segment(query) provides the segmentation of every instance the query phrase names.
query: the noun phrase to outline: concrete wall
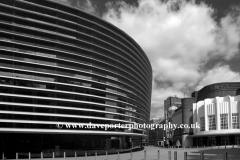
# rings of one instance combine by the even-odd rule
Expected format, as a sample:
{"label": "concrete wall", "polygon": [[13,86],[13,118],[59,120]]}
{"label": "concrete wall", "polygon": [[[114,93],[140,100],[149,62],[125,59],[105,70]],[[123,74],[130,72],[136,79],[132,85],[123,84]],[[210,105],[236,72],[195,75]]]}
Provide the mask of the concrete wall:
{"label": "concrete wall", "polygon": [[[193,125],[193,111],[192,113],[193,109],[192,111],[193,107],[193,103],[197,102],[196,101],[196,98],[194,97],[192,98],[183,98],[182,101],[182,123],[184,124],[188,124],[190,126],[192,123]],[[183,130],[183,134],[191,134],[193,133],[193,129],[188,128],[184,128]]]}

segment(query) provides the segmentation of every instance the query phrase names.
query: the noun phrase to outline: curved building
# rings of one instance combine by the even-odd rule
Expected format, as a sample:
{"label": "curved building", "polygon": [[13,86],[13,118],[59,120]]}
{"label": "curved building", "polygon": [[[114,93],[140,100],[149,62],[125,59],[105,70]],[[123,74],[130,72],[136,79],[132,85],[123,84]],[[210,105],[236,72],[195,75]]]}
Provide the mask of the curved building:
{"label": "curved building", "polygon": [[[196,146],[205,147],[203,146],[240,145],[240,120],[239,116],[240,112],[240,97],[239,93],[240,89],[240,82],[225,82],[221,83],[217,83],[206,86],[201,89],[201,90],[193,92],[191,98],[182,98],[182,123],[187,124],[192,128],[187,128],[182,130],[180,134],[182,137],[182,143],[184,147]],[[176,115],[175,121],[177,121],[177,117]]]}
{"label": "curved building", "polygon": [[207,146],[216,145],[229,145],[240,144],[240,121],[239,117],[240,111],[240,95],[236,96],[226,96],[222,97],[208,98],[202,101],[198,101],[198,102],[193,104],[193,122],[200,124],[200,128],[194,128],[194,143],[198,145],[209,145]]}
{"label": "curved building", "polygon": [[208,146],[215,145],[233,145],[240,144],[240,121],[239,117],[240,111],[240,107],[239,103],[240,99],[239,93],[240,89],[240,82],[226,82],[222,83],[217,83],[209,85],[204,87],[198,91],[197,101],[193,105],[193,123],[197,123],[200,124],[200,128],[194,128],[193,144],[201,146],[202,145]]}
{"label": "curved building", "polygon": [[185,147],[196,146],[205,147],[203,146],[240,145],[240,117],[239,119],[240,111],[240,82],[225,82],[221,83],[217,83],[206,86],[201,89],[201,90],[193,92],[191,98],[182,98],[182,106],[178,109],[176,111],[173,116],[173,123],[178,125],[185,124],[189,126],[187,128],[179,129],[175,129],[174,135],[175,141],[180,139],[180,143]]}
{"label": "curved building", "polygon": [[[97,124],[117,124],[144,123],[148,122],[150,114],[152,71],[148,58],[138,44],[124,32],[107,22],[97,17],[84,12],[76,8],[65,5],[61,3],[49,0],[0,0],[0,7],[0,131],[0,147],[2,151],[7,152],[11,149],[12,152],[24,150],[29,151],[37,151],[57,148],[64,149],[93,149],[124,148],[128,147],[130,142],[134,145],[140,145],[141,138],[145,136],[145,130],[138,129],[114,128],[107,129],[99,127],[87,127],[88,123]],[[65,124],[72,123],[80,126],[68,128]]]}
{"label": "curved building", "polygon": [[238,82],[225,82],[221,83],[217,83],[209,85],[208,85],[204,87],[200,90],[198,92],[197,101],[201,101],[207,98],[213,98],[218,97],[216,96],[223,97],[228,95],[233,96],[235,96],[240,94],[240,83]]}

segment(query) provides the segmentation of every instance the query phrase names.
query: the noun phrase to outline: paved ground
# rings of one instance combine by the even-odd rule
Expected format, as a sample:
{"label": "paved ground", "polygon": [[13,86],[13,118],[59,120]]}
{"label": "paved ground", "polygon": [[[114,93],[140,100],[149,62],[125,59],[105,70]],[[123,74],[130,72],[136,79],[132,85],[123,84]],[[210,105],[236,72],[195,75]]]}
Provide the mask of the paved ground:
{"label": "paved ground", "polygon": [[[185,149],[165,149],[157,147],[153,147],[149,146],[150,147],[145,147],[146,153],[146,160],[158,160],[158,149],[160,153],[160,160],[168,160],[168,152],[171,151],[171,160],[174,160],[174,152],[177,151],[177,160],[184,160],[184,152],[188,152],[188,157],[187,155],[188,160],[200,160],[200,152],[204,152],[204,160],[223,160],[223,154],[224,152],[228,152],[228,160],[240,160],[240,147],[234,148],[233,150],[231,146],[229,146],[225,149],[226,148],[221,146],[219,150],[218,147],[213,147],[211,150],[211,147],[205,148],[190,148],[183,150]],[[144,160],[144,151],[138,151],[132,153],[132,160]],[[131,153],[124,153],[119,155],[120,158],[120,160],[131,160]],[[93,156],[87,157],[87,160],[106,160],[106,156],[105,155],[101,155],[96,158]],[[118,160],[118,154],[113,154],[115,155],[108,155],[108,160]],[[85,160],[85,157],[76,157],[78,158],[71,157],[67,157],[66,160]],[[53,160],[53,158],[44,158],[44,160]],[[55,158],[55,160],[64,160],[64,158]]]}

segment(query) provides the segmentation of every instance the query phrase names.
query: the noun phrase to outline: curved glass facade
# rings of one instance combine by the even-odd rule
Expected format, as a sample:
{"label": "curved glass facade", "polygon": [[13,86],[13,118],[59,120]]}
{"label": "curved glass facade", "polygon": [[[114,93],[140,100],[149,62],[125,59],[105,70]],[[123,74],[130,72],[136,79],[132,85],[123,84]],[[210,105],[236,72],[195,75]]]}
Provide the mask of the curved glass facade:
{"label": "curved glass facade", "polygon": [[[99,124],[111,124],[148,123],[150,112],[152,73],[151,65],[146,55],[136,42],[124,32],[105,21],[97,17],[84,12],[78,9],[56,2],[48,0],[1,0],[0,5],[0,131],[2,135],[2,143],[11,144],[11,140],[6,142],[6,137],[15,141],[20,141],[27,137],[39,137],[44,140],[25,140],[31,143],[39,143],[42,148],[47,140],[46,136],[51,137],[53,133],[58,133],[58,137],[62,138],[61,133],[65,136],[75,133],[81,135],[81,137],[92,135],[93,143],[87,148],[100,148],[112,146],[115,142],[111,144],[109,141],[118,139],[117,148],[123,148],[125,143],[130,136],[141,137],[145,135],[144,130],[110,129],[112,130],[98,129],[68,129],[63,127],[60,131],[56,126],[56,123],[67,123],[88,124],[89,122]],[[45,149],[54,148],[56,140],[60,143],[57,138],[50,144],[45,145]],[[72,148],[85,148],[83,140],[79,140],[79,144],[71,140],[78,145]],[[15,131],[19,133],[16,139]],[[26,136],[27,133],[31,133],[30,136]],[[33,148],[29,144],[27,148]],[[24,141],[21,145],[26,145]],[[71,138],[66,138],[70,141]]]}

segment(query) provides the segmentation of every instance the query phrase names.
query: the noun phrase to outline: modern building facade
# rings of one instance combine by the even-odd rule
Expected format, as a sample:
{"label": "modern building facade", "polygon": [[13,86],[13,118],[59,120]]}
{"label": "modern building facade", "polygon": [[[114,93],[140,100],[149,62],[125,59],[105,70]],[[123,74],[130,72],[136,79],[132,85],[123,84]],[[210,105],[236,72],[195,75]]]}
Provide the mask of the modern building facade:
{"label": "modern building facade", "polygon": [[0,130],[0,152],[14,152],[23,150],[30,151],[37,151],[57,148],[64,149],[95,149],[126,148],[131,140],[134,145],[140,145],[142,139],[145,135],[145,130],[134,129],[130,130],[122,128],[106,130],[102,128],[75,128],[69,129],[64,126],[61,130],[57,124],[64,124],[73,123],[86,125],[90,123],[99,124],[114,124],[145,123],[149,121],[150,114],[152,71],[149,60],[139,45],[129,36],[118,28],[99,18],[72,7],[50,0],[0,0],[0,7]]}
{"label": "modern building facade", "polygon": [[[183,112],[182,106],[180,107],[176,110],[175,111],[175,112],[172,117],[172,123],[177,125],[179,126],[184,123],[183,122],[182,110]],[[178,139],[182,145],[182,136],[183,130],[182,128],[178,128],[174,130],[173,131],[173,143],[175,144]]]}
{"label": "modern building facade", "polygon": [[231,97],[233,96],[218,97],[206,99],[202,101],[199,101],[193,105],[193,122],[200,124],[200,128],[194,129],[194,135],[204,135],[204,137],[196,138],[194,143],[199,143],[199,145],[225,145],[234,144],[235,142],[240,144],[240,130],[239,126],[240,122],[239,116],[240,110],[240,95]]}
{"label": "modern building facade", "polygon": [[[176,96],[170,96],[172,97],[168,97],[165,101],[164,99],[164,115],[166,124],[171,123],[172,123],[172,118],[174,111],[170,110],[171,107],[175,107],[176,109],[180,107],[181,105],[181,99]],[[173,139],[174,131],[171,129],[166,129],[165,132],[166,137],[165,138],[168,144],[169,140],[171,145],[172,143],[173,145],[172,141],[173,143]]]}
{"label": "modern building facade", "polygon": [[196,93],[198,92],[193,92],[192,95],[192,97],[188,98],[182,98],[181,101],[181,105],[179,108],[175,110],[175,112],[172,117],[172,122],[173,124],[177,124],[179,128],[178,128],[174,130],[173,139],[173,144],[176,144],[177,141],[179,141],[181,145],[181,146],[190,147],[188,146],[192,145],[192,138],[190,138],[189,140],[188,135],[193,135],[193,128],[183,127],[181,129],[180,125],[183,125],[181,124],[192,127],[191,126],[193,123],[193,115],[192,113],[193,103],[197,102],[196,101],[197,96]]}
{"label": "modern building facade", "polygon": [[[239,103],[240,99],[240,82],[228,82],[224,83],[218,83],[209,85],[202,88],[201,90],[193,92],[191,98],[182,98],[182,106],[178,109],[182,109],[182,112],[177,109],[173,116],[173,123],[181,122],[182,124],[186,124],[191,128],[183,128],[179,134],[179,139],[182,135],[182,143],[184,147],[197,146],[201,146],[228,145],[240,145],[240,130],[239,126],[240,122],[239,117],[240,112],[240,107]],[[196,128],[196,124],[200,124],[200,128]],[[174,134],[175,138],[178,138],[178,136]]]}
{"label": "modern building facade", "polygon": [[[158,141],[162,140],[163,138],[163,129],[161,128],[155,127],[157,128],[152,129],[154,130],[148,129],[148,144],[151,145],[156,145],[154,146],[158,145]],[[150,120],[150,124],[166,124],[162,122],[164,121],[165,122],[162,118],[161,118],[154,118]]]}
{"label": "modern building facade", "polygon": [[193,123],[197,123],[200,124],[200,128],[194,129],[194,133],[193,144],[201,146],[206,145],[206,146],[217,145],[227,145],[240,144],[240,125],[239,127],[240,121],[239,117],[240,111],[240,96],[238,91],[240,88],[240,83],[219,83],[204,87],[203,89],[199,91],[200,96],[199,99],[202,99],[202,93],[209,88],[210,93],[206,92],[209,98],[205,97],[206,99],[200,100],[193,104]]}

